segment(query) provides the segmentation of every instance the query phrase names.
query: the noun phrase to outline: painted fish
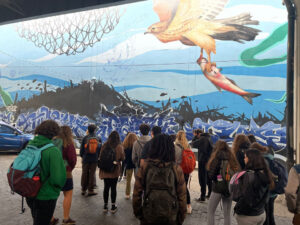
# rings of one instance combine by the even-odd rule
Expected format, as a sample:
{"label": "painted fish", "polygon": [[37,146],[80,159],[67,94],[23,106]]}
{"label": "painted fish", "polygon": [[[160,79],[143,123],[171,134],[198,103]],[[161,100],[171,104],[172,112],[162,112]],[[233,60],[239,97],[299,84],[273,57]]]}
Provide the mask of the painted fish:
{"label": "painted fish", "polygon": [[256,97],[261,95],[262,94],[248,92],[242,89],[232,80],[228,78],[220,73],[220,69],[213,65],[211,67],[212,71],[210,72],[206,71],[206,65],[208,61],[208,60],[201,55],[199,59],[197,62],[206,78],[213,83],[218,90],[221,91],[221,89],[228,91],[241,96],[243,98],[250,104],[252,105],[252,98]]}
{"label": "painted fish", "polygon": [[164,96],[168,94],[166,93],[161,93],[160,96]]}

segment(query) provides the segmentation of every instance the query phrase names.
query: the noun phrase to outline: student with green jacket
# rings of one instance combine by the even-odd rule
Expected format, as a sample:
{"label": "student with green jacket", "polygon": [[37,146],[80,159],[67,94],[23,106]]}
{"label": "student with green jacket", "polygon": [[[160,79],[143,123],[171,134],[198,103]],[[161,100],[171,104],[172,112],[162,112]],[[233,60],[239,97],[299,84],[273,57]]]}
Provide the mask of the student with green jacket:
{"label": "student with green jacket", "polygon": [[[60,151],[57,147],[54,146],[42,151],[41,156],[40,166],[41,168],[40,173],[40,177],[42,185],[37,196],[34,198],[26,198],[26,201],[31,211],[33,219],[33,225],[43,225],[50,224],[51,219],[53,215],[56,205],[57,199],[60,193],[60,192],[66,181],[66,171],[62,155]],[[47,120],[42,122],[35,130],[35,136],[33,140],[28,143],[39,148],[53,142],[52,141],[52,138],[58,135],[59,129],[59,125],[55,121],[51,120]]]}

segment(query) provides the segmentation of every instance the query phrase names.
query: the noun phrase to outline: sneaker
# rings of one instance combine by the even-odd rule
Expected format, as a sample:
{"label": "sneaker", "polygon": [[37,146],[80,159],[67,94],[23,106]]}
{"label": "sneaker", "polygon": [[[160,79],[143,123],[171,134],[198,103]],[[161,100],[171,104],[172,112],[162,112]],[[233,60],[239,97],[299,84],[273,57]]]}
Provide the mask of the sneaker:
{"label": "sneaker", "polygon": [[192,208],[190,204],[188,205],[187,206],[187,214],[191,214],[192,212]]}
{"label": "sneaker", "polygon": [[89,190],[88,195],[89,196],[93,196],[99,194],[96,192],[92,191],[90,192]]}
{"label": "sneaker", "polygon": [[199,198],[195,200],[199,202],[204,202],[205,201],[205,197],[203,196],[202,196]]}
{"label": "sneaker", "polygon": [[86,195],[86,191],[83,191],[82,189],[81,194],[82,195],[84,195],[82,196]]}
{"label": "sneaker", "polygon": [[125,199],[129,200],[130,199],[130,195],[125,195]]}
{"label": "sneaker", "polygon": [[62,225],[75,225],[76,223],[76,221],[75,221],[70,218],[66,220],[64,220],[62,221]]}
{"label": "sneaker", "polygon": [[51,220],[50,225],[57,225],[59,223],[59,219],[57,218],[53,218],[53,220]]}
{"label": "sneaker", "polygon": [[117,212],[117,206],[116,205],[112,205],[110,212],[114,214],[115,213]]}
{"label": "sneaker", "polygon": [[106,213],[108,212],[108,208],[107,204],[104,204],[103,212]]}

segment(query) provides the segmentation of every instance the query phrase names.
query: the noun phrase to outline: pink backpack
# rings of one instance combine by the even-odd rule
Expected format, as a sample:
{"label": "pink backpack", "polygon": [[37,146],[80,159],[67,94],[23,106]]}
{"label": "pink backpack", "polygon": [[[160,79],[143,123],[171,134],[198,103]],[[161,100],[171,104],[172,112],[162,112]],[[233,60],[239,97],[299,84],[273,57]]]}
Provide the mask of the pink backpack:
{"label": "pink backpack", "polygon": [[242,171],[234,174],[231,179],[229,185],[229,192],[231,193],[232,199],[233,201],[237,202],[242,194],[241,180],[240,178],[248,171]]}

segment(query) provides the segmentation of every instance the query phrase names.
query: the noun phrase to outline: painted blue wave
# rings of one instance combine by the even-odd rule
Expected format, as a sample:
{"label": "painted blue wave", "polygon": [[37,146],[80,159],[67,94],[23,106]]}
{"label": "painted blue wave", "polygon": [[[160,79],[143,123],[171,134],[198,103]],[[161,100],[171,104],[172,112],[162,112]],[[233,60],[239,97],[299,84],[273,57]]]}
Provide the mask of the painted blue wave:
{"label": "painted blue wave", "polygon": [[138,88],[151,88],[158,89],[162,89],[164,88],[155,87],[157,86],[143,85],[128,85],[126,86],[120,86],[114,87],[115,91],[120,92],[124,91],[125,89],[126,91]]}
{"label": "painted blue wave", "polygon": [[44,75],[32,74],[33,75],[24,76],[16,78],[13,78],[5,76],[1,76],[1,78],[4,78],[9,80],[18,81],[26,80],[31,81],[35,79],[40,82],[44,82],[46,79],[47,83],[48,84],[53,85],[61,87],[70,86],[70,82],[68,81],[57,78],[52,77]]}
{"label": "painted blue wave", "polygon": [[[222,69],[222,74],[241,75],[261,76],[266,77],[281,77],[285,78],[286,77],[286,73],[287,65],[285,64],[275,64],[277,65],[272,65],[264,67],[251,67],[239,66],[221,67]],[[163,73],[168,72],[181,74],[184,75],[198,75],[202,74],[202,70],[189,70],[169,69],[162,69],[158,70],[144,70],[148,72]]]}

